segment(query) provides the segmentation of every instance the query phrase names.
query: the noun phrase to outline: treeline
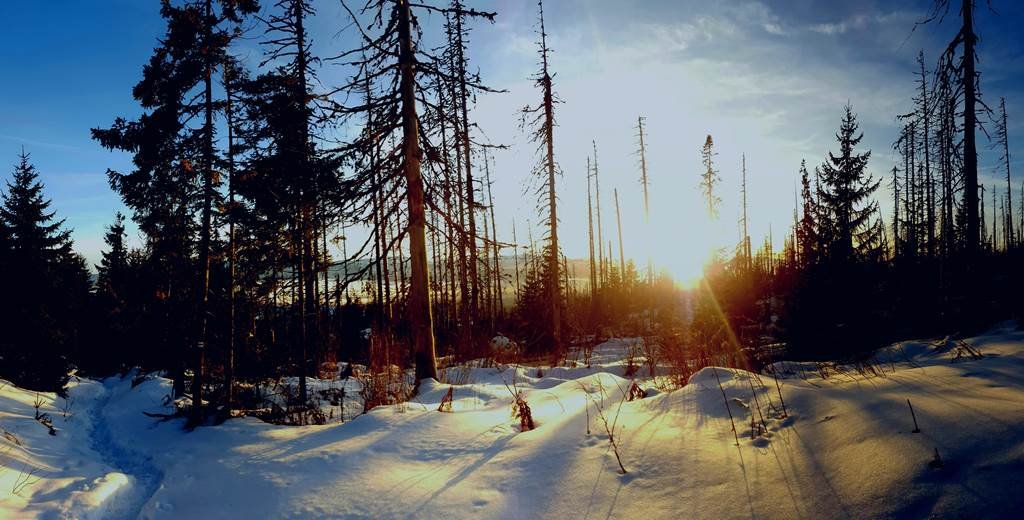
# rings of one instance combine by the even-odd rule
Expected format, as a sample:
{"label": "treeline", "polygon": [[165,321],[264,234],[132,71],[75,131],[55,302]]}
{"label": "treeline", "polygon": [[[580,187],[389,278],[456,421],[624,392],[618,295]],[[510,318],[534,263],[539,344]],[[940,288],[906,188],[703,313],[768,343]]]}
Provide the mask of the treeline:
{"label": "treeline", "polygon": [[[343,2],[347,17],[335,21],[356,43],[323,56],[315,55],[307,25],[318,14],[307,0],[187,0],[160,4],[166,29],[131,93],[144,114],[91,130],[100,145],[132,155],[132,168],[108,173],[111,188],[121,196],[142,236],[142,248],[128,248],[122,216],[110,226],[88,316],[95,329],[84,351],[52,340],[35,343],[63,360],[46,366],[46,377],[11,377],[36,388],[59,388],[70,365],[98,375],[134,367],[166,371],[174,381],[175,396],[189,396],[193,424],[204,421],[210,409],[229,410],[235,403],[238,383],[286,375],[300,375],[296,406],[309,402],[304,378],[341,362],[384,360],[389,364],[415,366],[417,379],[437,378],[437,353],[462,359],[480,354],[497,331],[525,338],[530,349],[562,348],[564,313],[562,254],[558,245],[554,145],[556,96],[549,64],[542,5],[538,3],[539,72],[534,76],[538,103],[523,110],[523,123],[538,145],[538,214],[546,232],[524,248],[499,236],[493,204],[490,151],[503,145],[489,142],[472,117],[476,95],[498,93],[483,82],[470,62],[472,27],[493,21],[497,14],[463,6],[462,1],[415,3],[402,0]],[[257,63],[244,63],[232,51],[242,36],[260,41],[265,53]],[[324,66],[339,67],[348,74],[338,85],[321,81],[317,72]],[[534,299],[544,302],[544,313],[520,310]],[[10,350],[21,356],[33,348],[25,341]],[[511,257],[516,265],[514,281],[506,265]]]}
{"label": "treeline", "polygon": [[[775,253],[769,236],[761,252],[751,255],[748,237],[728,262],[720,262],[707,277],[708,285],[697,293],[697,309],[724,308],[724,318],[696,319],[717,334],[715,342],[748,349],[784,340],[790,357],[826,359],[856,355],[897,339],[920,336],[972,333],[1001,319],[1019,318],[1023,309],[1016,296],[1024,287],[1024,277],[1019,272],[1024,205],[1014,212],[1005,100],[1001,99],[997,110],[990,109],[980,98],[972,2],[963,2],[957,34],[929,71],[923,50],[917,58],[916,89],[909,112],[896,115],[901,129],[892,147],[899,158],[886,179],[869,173],[870,151],[857,150],[862,138],[852,108],[846,106],[836,137],[838,150],[828,153],[824,162],[810,170],[801,163],[799,201],[780,255]],[[983,131],[1000,157],[995,169],[1002,179],[987,189],[979,180],[977,135]],[[891,194],[891,212],[883,218],[878,190],[887,179]],[[929,23],[949,14],[949,2],[937,1],[930,16],[921,23]],[[716,201],[710,190],[714,176],[706,172],[700,181],[711,207]],[[731,325],[739,338],[727,342],[721,330]],[[714,297],[715,305],[699,304]],[[1023,185],[1017,202],[1024,202]]]}
{"label": "treeline", "polygon": [[[97,143],[133,157],[129,171],[108,171],[110,186],[121,196],[143,238],[141,248],[129,248],[122,215],[110,226],[95,283],[45,199],[26,155],[21,158],[4,199],[1,258],[20,297],[3,303],[12,332],[0,341],[4,377],[31,388],[59,389],[71,368],[103,375],[136,367],[167,372],[194,425],[243,405],[240,389],[269,378],[299,375],[294,407],[309,406],[306,377],[335,375],[344,363],[365,363],[371,372],[414,366],[417,381],[438,376],[438,357],[450,362],[491,355],[490,338],[503,333],[519,342],[523,356],[561,360],[607,336],[645,336],[700,363],[748,363],[768,344],[773,355],[826,358],[853,355],[891,339],[917,334],[964,333],[1020,309],[1012,295],[1022,287],[1015,268],[1024,240],[1024,206],[1014,212],[1004,103],[994,115],[979,99],[971,8],[963,9],[961,29],[929,73],[922,54],[911,112],[897,115],[902,131],[893,144],[901,159],[888,177],[873,176],[852,106],[842,111],[835,148],[816,166],[799,166],[800,190],[790,229],[755,246],[748,231],[747,157],[742,158],[740,241],[733,251],[720,251],[698,288],[684,295],[649,257],[641,267],[625,257],[618,190],[602,193],[597,143],[586,161],[587,216],[559,213],[557,187],[563,172],[555,155],[558,104],[542,4],[538,1],[536,101],[521,111],[521,124],[537,148],[532,178],[540,237],[531,225],[500,238],[491,188],[493,144],[472,116],[477,95],[501,95],[473,71],[470,30],[498,16],[451,1],[366,0],[342,3],[348,16],[336,21],[356,44],[316,56],[306,27],[317,14],[307,0],[189,0],[161,3],[166,28],[132,93],[144,114],[91,130]],[[979,114],[994,120],[994,147],[1002,151],[1006,190],[991,188],[988,214],[978,179],[976,134]],[[710,219],[716,219],[723,195],[714,137],[706,136],[698,185]],[[589,251],[586,267],[565,257],[560,248],[559,221],[587,218]],[[650,224],[645,119],[636,119],[637,179],[643,191],[644,223]],[[242,36],[259,41],[265,53],[257,63],[242,62],[232,51]],[[348,74],[336,85],[317,77],[322,66],[338,66]],[[891,181],[893,212],[883,216],[877,190]]]}
{"label": "treeline", "polygon": [[[490,185],[489,144],[471,116],[475,95],[492,92],[473,71],[469,60],[471,26],[492,21],[496,14],[465,7],[462,2],[415,4],[402,0],[371,0],[354,5],[343,3],[350,19],[336,20],[357,43],[330,56],[315,56],[306,26],[316,12],[306,0],[280,0],[261,8],[252,1],[207,0],[162,6],[168,29],[133,93],[147,114],[92,132],[100,144],[135,155],[135,171],[110,173],[111,185],[124,198],[147,241],[141,256],[160,298],[148,314],[164,317],[152,327],[143,327],[154,347],[143,353],[119,353],[111,361],[170,370],[178,393],[190,393],[193,422],[202,420],[201,398],[230,409],[236,382],[290,374],[299,375],[298,406],[308,401],[305,379],[327,364],[385,358],[392,364],[416,366],[416,379],[437,378],[436,353],[470,356],[497,331],[506,299],[499,263],[505,243],[497,239]],[[261,29],[265,55],[259,66],[250,71],[231,54],[232,43],[251,20]],[[341,67],[350,74],[341,84],[327,85],[316,74],[323,63]],[[539,134],[550,135],[551,95],[546,93]],[[365,240],[350,244],[347,233],[351,230],[370,230]],[[419,21],[428,17],[444,22],[424,27]],[[557,252],[557,236],[553,231],[546,241]],[[139,346],[136,336],[124,343],[129,351]],[[551,84],[546,69],[538,84]],[[141,302],[125,302],[124,307],[138,308]],[[373,350],[396,350],[382,357]]]}

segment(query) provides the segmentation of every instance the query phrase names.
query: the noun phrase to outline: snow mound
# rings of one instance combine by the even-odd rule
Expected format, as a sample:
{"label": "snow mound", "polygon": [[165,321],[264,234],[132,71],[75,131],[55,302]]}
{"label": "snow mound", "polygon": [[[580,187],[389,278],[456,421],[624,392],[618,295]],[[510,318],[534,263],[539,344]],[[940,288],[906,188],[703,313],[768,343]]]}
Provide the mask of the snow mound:
{"label": "snow mound", "polygon": [[[600,518],[1014,517],[1024,505],[1017,489],[1024,485],[1024,334],[1003,329],[968,341],[985,356],[951,363],[950,352],[922,340],[889,347],[896,354],[876,376],[840,367],[823,378],[795,364],[785,364],[797,377],[780,378],[723,368],[705,368],[693,374],[683,389],[654,391],[653,379],[623,377],[625,339],[595,347],[588,367],[471,367],[465,384],[422,383],[419,395],[408,403],[378,407],[353,419],[320,426],[286,427],[246,418],[185,432],[181,420],[158,421],[141,412],[166,413],[170,381],[153,377],[132,388],[131,379],[73,380],[68,400],[0,384],[0,475],[0,518],[452,518]],[[523,432],[511,411],[515,391],[527,401],[538,428]],[[54,420],[55,437],[36,418],[35,403]],[[650,390],[645,399],[627,399],[633,382]],[[451,388],[452,413],[436,411]],[[310,380],[311,388],[331,388],[338,382]],[[920,433],[916,433],[907,400],[911,401]]]}

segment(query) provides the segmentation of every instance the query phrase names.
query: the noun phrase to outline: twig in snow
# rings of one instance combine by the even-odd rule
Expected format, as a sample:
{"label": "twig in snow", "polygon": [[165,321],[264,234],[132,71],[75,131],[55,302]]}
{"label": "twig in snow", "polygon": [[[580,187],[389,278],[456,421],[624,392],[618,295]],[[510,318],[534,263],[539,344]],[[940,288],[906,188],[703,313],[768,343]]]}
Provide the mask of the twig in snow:
{"label": "twig in snow", "polygon": [[916,415],[909,399],[907,399],[907,403],[913,418],[914,425],[915,427],[912,433],[920,433],[920,428],[919,430],[918,424],[916,420]]}
{"label": "twig in snow", "polygon": [[20,492],[24,490],[28,487],[40,481],[40,477],[33,478],[38,470],[38,468],[29,468],[29,464],[26,463],[16,479],[12,488],[12,494],[20,496]]}
{"label": "twig in snow", "polygon": [[724,400],[734,435],[736,444],[734,445],[739,446],[738,435],[733,415],[730,408],[727,397],[724,391],[724,387],[722,386],[720,378],[717,372],[717,368],[713,366],[711,368],[716,379]]}
{"label": "twig in snow", "polygon": [[[623,391],[615,417],[609,425],[608,417],[604,414],[603,407],[596,400],[592,400],[597,411],[598,417],[601,421],[607,433],[612,450],[620,469],[621,474],[626,474],[627,472],[623,465],[619,451],[618,444],[615,438],[615,432],[619,415],[621,411],[622,405],[627,395]],[[599,387],[603,393],[603,384],[598,380]]]}
{"label": "twig in snow", "polygon": [[[586,434],[587,436],[591,435],[590,424],[589,407],[585,404],[585,411],[587,420],[586,429]],[[589,393],[586,388],[581,381],[577,381],[578,384],[584,392],[586,401],[589,401]]]}
{"label": "twig in snow", "polygon": [[788,417],[788,414],[781,391],[781,387],[776,373],[774,371],[775,369],[773,368],[773,378],[775,382],[777,389],[778,394],[782,408],[783,418]]}
{"label": "twig in snow", "polygon": [[[748,381],[760,420],[762,428],[762,432],[767,432],[768,428],[761,409],[757,395],[755,389],[753,385],[752,378],[748,376]],[[752,425],[751,432],[751,437],[754,438],[755,436],[755,429]],[[754,417],[752,412],[751,415],[751,422],[754,423]]]}

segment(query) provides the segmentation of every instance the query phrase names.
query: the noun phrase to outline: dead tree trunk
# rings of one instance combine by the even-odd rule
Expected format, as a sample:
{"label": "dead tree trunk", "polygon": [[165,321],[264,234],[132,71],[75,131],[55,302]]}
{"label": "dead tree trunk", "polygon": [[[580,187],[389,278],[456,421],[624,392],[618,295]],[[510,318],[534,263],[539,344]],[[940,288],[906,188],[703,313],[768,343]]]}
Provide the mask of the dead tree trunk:
{"label": "dead tree trunk", "polygon": [[399,55],[401,74],[400,93],[402,105],[403,151],[405,172],[407,184],[408,224],[412,273],[412,280],[409,293],[408,310],[416,369],[416,380],[437,379],[435,348],[430,300],[425,235],[424,187],[420,169],[420,155],[418,123],[416,111],[415,59],[411,33],[411,14],[408,0],[398,0]]}
{"label": "dead tree trunk", "polygon": [[620,277],[623,282],[625,282],[625,267],[621,220],[617,188],[613,190],[616,212],[617,231],[618,233],[620,269]]}

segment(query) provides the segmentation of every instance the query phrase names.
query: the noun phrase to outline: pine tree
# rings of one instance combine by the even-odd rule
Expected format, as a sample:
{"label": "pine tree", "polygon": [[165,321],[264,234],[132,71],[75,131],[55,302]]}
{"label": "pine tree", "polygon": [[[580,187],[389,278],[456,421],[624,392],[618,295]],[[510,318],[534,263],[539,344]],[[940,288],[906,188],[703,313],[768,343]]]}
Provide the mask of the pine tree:
{"label": "pine tree", "polygon": [[96,285],[98,293],[110,293],[116,300],[121,298],[120,292],[123,287],[128,266],[128,250],[126,245],[125,216],[118,211],[115,215],[114,223],[110,225],[104,236],[104,241],[107,247],[101,254],[101,263],[96,266],[97,274],[97,280]]}
{"label": "pine tree", "polygon": [[[257,166],[261,181],[256,188],[270,192],[258,198],[261,211],[290,223],[289,244],[297,282],[296,307],[298,334],[297,362],[299,373],[299,404],[306,405],[308,398],[305,378],[310,372],[310,361],[319,349],[317,248],[318,224],[316,210],[322,198],[333,192],[332,162],[323,157],[314,141],[315,112],[322,98],[311,91],[317,80],[312,65],[316,61],[310,51],[311,43],[305,28],[306,19],[316,13],[306,0],[277,0],[275,10],[267,19],[268,52],[265,60],[280,63],[275,69],[256,78],[248,88],[268,124],[266,128],[267,137],[272,147]],[[279,215],[283,205],[287,215]]]}
{"label": "pine tree", "polygon": [[0,341],[0,369],[5,377],[21,387],[37,390],[61,391],[67,380],[70,364],[80,345],[89,290],[89,274],[81,257],[73,252],[70,232],[50,208],[52,202],[44,197],[42,184],[28,154],[22,152],[7,187],[0,212],[6,248],[3,260],[3,271],[11,274],[7,289],[18,298],[5,298],[0,308],[7,333]]}
{"label": "pine tree", "polygon": [[[213,98],[213,73],[226,61],[227,49],[243,16],[254,13],[259,6],[252,0],[200,0],[177,6],[164,2],[160,13],[166,21],[167,31],[143,72],[143,77],[132,93],[147,112],[134,122],[118,118],[110,129],[93,129],[93,137],[107,148],[133,153],[135,169],[132,173],[108,172],[111,184],[133,211],[135,219],[152,244],[151,254],[162,265],[163,279],[161,291],[174,300],[167,310],[176,314],[162,335],[169,342],[190,342],[195,356],[193,363],[193,425],[201,421],[209,308],[213,208],[217,202],[220,159],[215,149],[215,116],[222,104]],[[173,370],[176,395],[184,390],[185,356],[178,355]],[[198,255],[198,266],[191,265],[193,252]],[[201,113],[202,123],[195,127],[192,122]]]}
{"label": "pine tree", "polygon": [[704,170],[701,174],[701,180],[699,184],[700,189],[707,204],[708,215],[713,219],[718,218],[718,204],[722,201],[715,193],[715,188],[721,181],[718,171],[714,167],[714,156],[716,155],[713,149],[714,143],[711,135],[708,135],[701,150],[702,161],[704,166]]}
{"label": "pine tree", "polygon": [[97,274],[95,288],[97,309],[105,334],[106,351],[94,353],[105,358],[102,362],[103,368],[115,368],[123,369],[131,365],[135,356],[130,351],[129,336],[131,332],[132,317],[139,309],[133,309],[131,300],[133,280],[131,274],[130,253],[127,247],[124,220],[124,215],[117,211],[114,221],[109,227],[104,237],[105,249],[102,253],[100,264],[95,266]]}
{"label": "pine tree", "polygon": [[818,207],[817,203],[806,166],[806,161],[802,160],[800,168],[802,209],[797,232],[797,240],[803,267],[807,267],[818,262],[820,257],[819,238],[817,231],[817,223]]}
{"label": "pine tree", "polygon": [[[560,353],[562,346],[561,321],[561,300],[559,266],[560,248],[559,250],[556,184],[557,169],[554,154],[554,129],[556,125],[554,113],[554,105],[559,102],[553,91],[553,82],[549,67],[549,57],[551,50],[547,45],[547,34],[545,29],[543,11],[543,1],[539,0],[539,53],[541,57],[541,69],[533,78],[535,86],[541,90],[542,102],[534,107],[527,106],[523,110],[524,125],[527,118],[533,116],[529,123],[534,129],[530,139],[537,144],[541,158],[533,173],[541,179],[543,188],[538,191],[541,199],[540,204],[545,213],[542,217],[547,227],[547,242],[544,252],[546,256],[544,277],[550,316],[550,337],[555,351]],[[596,147],[595,149],[595,170],[596,168]]]}
{"label": "pine tree", "polygon": [[865,171],[871,152],[856,153],[855,149],[864,137],[858,130],[859,126],[851,106],[847,105],[845,109],[839,132],[836,137],[840,150],[838,155],[830,152],[827,159],[820,167],[822,184],[821,197],[822,209],[835,227],[828,251],[831,260],[841,263],[848,263],[866,256],[878,243],[880,232],[873,219],[877,209],[877,202],[871,198],[881,183]]}

